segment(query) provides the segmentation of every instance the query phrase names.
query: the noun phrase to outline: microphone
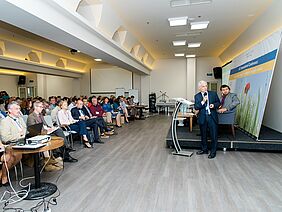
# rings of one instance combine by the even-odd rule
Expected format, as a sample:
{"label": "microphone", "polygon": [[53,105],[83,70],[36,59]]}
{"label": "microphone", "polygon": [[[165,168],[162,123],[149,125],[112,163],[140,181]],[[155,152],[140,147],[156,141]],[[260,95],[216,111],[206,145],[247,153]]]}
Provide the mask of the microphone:
{"label": "microphone", "polygon": [[207,92],[206,93],[205,91],[204,96],[207,96]]}

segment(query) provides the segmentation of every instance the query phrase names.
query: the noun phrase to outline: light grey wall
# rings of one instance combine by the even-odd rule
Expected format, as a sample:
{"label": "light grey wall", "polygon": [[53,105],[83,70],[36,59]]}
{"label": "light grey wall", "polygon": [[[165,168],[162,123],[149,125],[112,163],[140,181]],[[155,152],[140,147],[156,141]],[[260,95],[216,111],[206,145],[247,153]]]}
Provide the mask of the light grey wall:
{"label": "light grey wall", "polygon": [[16,96],[18,95],[17,86],[18,80],[18,76],[2,75],[0,73],[0,91],[4,90],[8,92],[7,93],[11,96]]}
{"label": "light grey wall", "polygon": [[282,86],[281,81],[282,83],[282,59],[281,61],[282,53],[282,43],[280,46],[280,50],[278,55],[273,77],[269,94],[268,98],[265,112],[263,121],[263,125],[267,126],[280,132],[282,132],[282,101],[281,96]]}

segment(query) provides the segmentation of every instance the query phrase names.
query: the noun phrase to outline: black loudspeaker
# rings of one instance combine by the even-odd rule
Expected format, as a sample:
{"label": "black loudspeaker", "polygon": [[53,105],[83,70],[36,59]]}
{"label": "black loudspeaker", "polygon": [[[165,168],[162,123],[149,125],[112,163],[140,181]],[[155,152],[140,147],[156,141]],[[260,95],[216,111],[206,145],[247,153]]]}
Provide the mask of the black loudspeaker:
{"label": "black loudspeaker", "polygon": [[155,93],[151,93],[150,95],[149,93],[149,111],[153,113],[156,113],[157,112],[156,107],[156,94]]}
{"label": "black loudspeaker", "polygon": [[22,85],[26,84],[26,76],[19,76],[18,85]]}
{"label": "black loudspeaker", "polygon": [[214,67],[213,70],[215,80],[216,79],[221,79],[222,77],[222,67]]}

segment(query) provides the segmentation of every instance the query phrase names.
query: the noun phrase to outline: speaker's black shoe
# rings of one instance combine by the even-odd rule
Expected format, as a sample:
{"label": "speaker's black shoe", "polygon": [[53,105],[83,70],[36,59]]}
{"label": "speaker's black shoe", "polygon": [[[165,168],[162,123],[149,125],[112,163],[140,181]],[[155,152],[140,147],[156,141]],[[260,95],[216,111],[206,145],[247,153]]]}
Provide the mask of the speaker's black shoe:
{"label": "speaker's black shoe", "polygon": [[196,152],[197,155],[208,154],[208,150],[203,151],[205,150],[198,150],[200,151]]}
{"label": "speaker's black shoe", "polygon": [[216,157],[216,154],[209,154],[208,157],[210,159],[212,159]]}

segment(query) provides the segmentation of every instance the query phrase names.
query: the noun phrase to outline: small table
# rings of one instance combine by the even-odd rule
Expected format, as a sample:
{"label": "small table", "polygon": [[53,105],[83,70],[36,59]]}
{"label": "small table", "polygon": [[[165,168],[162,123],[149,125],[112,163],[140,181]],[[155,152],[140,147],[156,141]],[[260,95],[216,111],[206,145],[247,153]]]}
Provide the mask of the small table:
{"label": "small table", "polygon": [[164,108],[165,114],[166,112],[169,116],[169,108],[175,108],[175,102],[159,102],[157,103],[156,104],[156,108],[157,106],[158,113],[160,113],[160,109],[163,108]]}
{"label": "small table", "polygon": [[39,154],[39,153],[51,150],[56,149],[64,145],[64,141],[63,138],[59,137],[52,136],[51,140],[45,144],[47,145],[46,146],[33,150],[28,150],[20,149],[22,150],[17,149],[13,149],[14,153],[28,154],[32,154],[34,158],[34,166],[35,184],[32,184],[28,195],[25,199],[28,200],[36,200],[44,198],[49,196],[53,194],[57,191],[57,187],[56,185],[51,183],[41,182],[40,173]]}
{"label": "small table", "polygon": [[189,118],[189,126],[190,132],[192,132],[193,122],[193,117],[196,115],[193,113],[183,113],[179,112],[177,115],[177,117],[184,118]]}
{"label": "small table", "polygon": [[139,118],[137,118],[141,120],[144,119],[143,114],[143,109],[144,109],[148,106],[146,105],[136,105],[135,108],[139,110]]}

